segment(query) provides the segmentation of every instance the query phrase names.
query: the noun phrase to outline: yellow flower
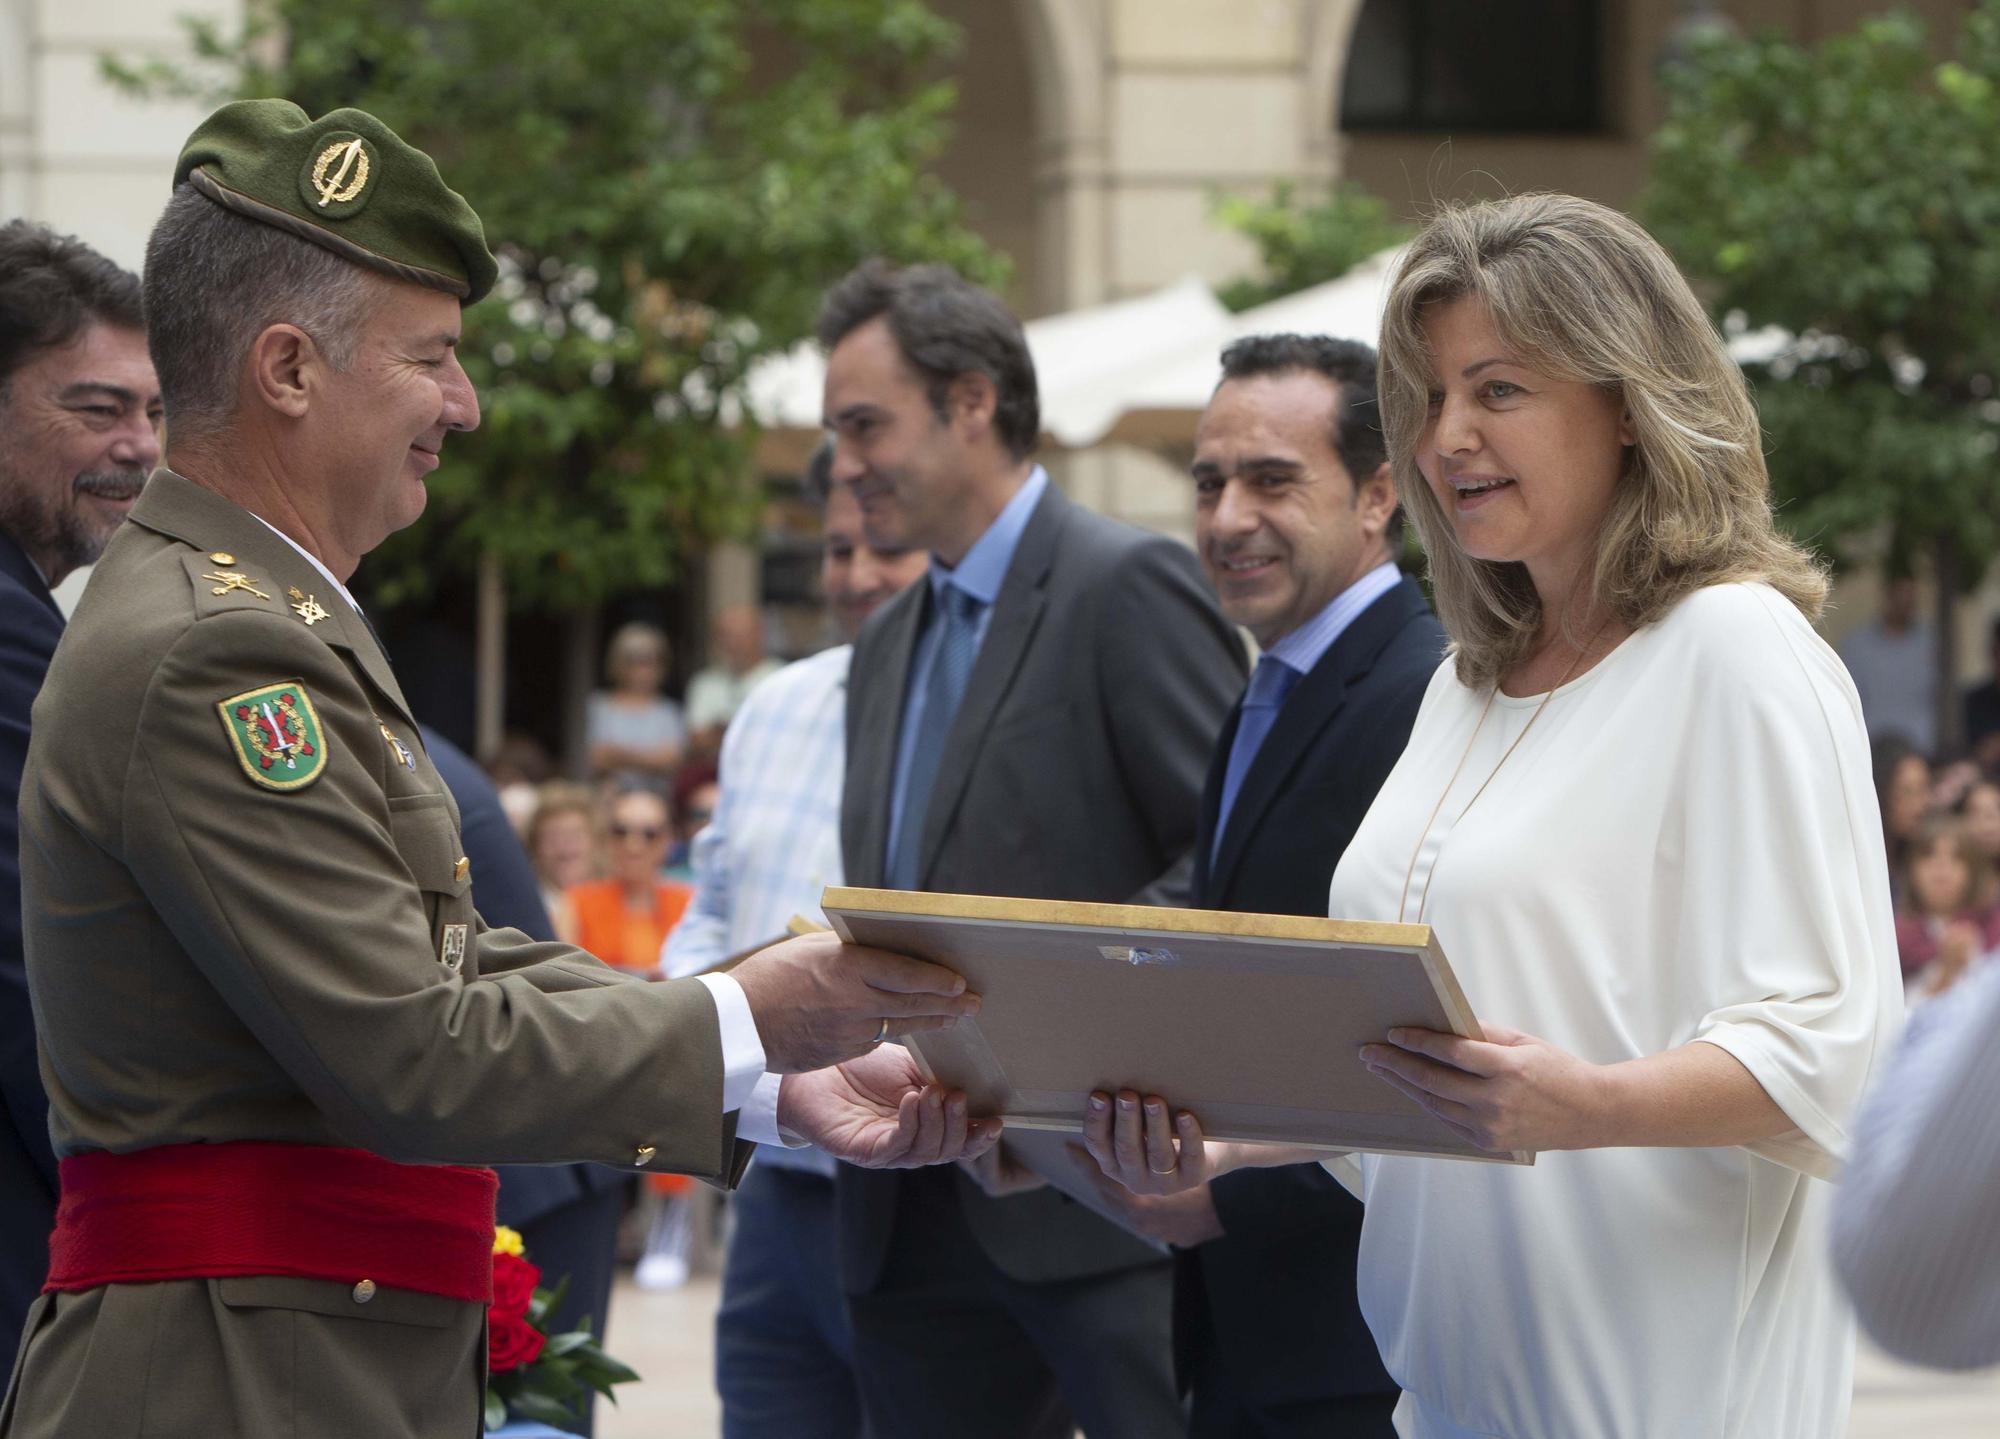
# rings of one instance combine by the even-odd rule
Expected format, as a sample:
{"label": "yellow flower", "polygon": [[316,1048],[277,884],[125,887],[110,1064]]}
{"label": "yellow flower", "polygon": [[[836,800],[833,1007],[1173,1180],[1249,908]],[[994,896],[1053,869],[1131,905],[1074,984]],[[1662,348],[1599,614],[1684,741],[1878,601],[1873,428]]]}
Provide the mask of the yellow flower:
{"label": "yellow flower", "polygon": [[524,1244],[521,1236],[517,1231],[505,1226],[496,1226],[492,1252],[497,1256],[502,1254],[520,1256],[524,1254]]}

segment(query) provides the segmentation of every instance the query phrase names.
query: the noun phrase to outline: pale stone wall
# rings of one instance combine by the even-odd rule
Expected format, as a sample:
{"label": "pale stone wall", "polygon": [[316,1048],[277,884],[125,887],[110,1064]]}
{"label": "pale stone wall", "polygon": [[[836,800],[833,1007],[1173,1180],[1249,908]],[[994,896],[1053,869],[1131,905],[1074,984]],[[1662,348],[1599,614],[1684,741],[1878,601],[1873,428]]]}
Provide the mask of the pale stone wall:
{"label": "pale stone wall", "polygon": [[203,116],[206,107],[192,101],[136,101],[111,86],[100,74],[99,57],[109,50],[124,59],[185,56],[185,37],[176,17],[192,13],[234,24],[242,13],[242,0],[66,0],[0,0],[0,216],[27,216],[75,235],[129,268],[138,269],[152,222],[167,198],[172,163],[181,142]]}

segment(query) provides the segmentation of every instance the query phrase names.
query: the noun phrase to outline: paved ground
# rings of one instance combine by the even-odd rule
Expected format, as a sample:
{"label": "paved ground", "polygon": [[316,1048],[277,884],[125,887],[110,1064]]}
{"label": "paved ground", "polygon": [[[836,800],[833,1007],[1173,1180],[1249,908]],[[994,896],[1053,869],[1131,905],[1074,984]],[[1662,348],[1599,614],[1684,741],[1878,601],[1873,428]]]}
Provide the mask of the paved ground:
{"label": "paved ground", "polygon": [[[717,1433],[717,1407],[712,1393],[711,1328],[717,1290],[713,1276],[704,1276],[675,1292],[649,1295],[624,1282],[616,1295],[610,1330],[613,1351],[647,1377],[642,1383],[626,1387],[618,1408],[606,1410],[598,1425],[598,1439],[693,1439]],[[1847,1439],[1993,1439],[2000,1434],[2000,1369],[1971,1375],[1946,1375],[1908,1368],[1865,1350],[1859,1364],[1852,1424]]]}

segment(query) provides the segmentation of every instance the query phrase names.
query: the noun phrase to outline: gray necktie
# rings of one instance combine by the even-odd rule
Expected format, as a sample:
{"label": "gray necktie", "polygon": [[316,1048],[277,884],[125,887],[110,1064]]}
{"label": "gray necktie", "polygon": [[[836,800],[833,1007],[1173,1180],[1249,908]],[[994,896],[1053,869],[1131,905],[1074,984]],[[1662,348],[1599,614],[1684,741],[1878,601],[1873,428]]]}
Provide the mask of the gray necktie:
{"label": "gray necktie", "polygon": [[922,722],[903,782],[903,806],[894,849],[887,859],[887,884],[892,889],[914,889],[918,887],[923,838],[930,798],[945,741],[964,693],[977,651],[977,622],[983,605],[979,599],[947,582],[938,593],[942,633],[926,683]]}

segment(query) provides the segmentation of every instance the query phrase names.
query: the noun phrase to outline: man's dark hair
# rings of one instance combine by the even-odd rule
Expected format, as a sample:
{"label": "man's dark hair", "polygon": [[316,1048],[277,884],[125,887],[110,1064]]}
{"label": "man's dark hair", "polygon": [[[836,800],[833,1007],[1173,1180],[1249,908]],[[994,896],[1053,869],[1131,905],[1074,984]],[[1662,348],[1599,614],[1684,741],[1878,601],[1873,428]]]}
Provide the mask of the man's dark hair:
{"label": "man's dark hair", "polygon": [[0,399],[16,373],[40,351],[69,344],[93,321],[144,332],[145,322],[139,278],[78,240],[31,221],[17,219],[0,227]]}
{"label": "man's dark hair", "polygon": [[[1356,486],[1366,481],[1388,457],[1378,404],[1376,351],[1365,343],[1317,335],[1270,334],[1245,337],[1227,346],[1220,355],[1224,381],[1303,372],[1321,375],[1334,385],[1336,392],[1332,446]],[[1404,519],[1399,506],[1392,514],[1384,537],[1393,557],[1400,552]]]}
{"label": "man's dark hair", "polygon": [[996,389],[995,428],[1002,442],[1017,461],[1034,453],[1040,430],[1038,391],[1033,363],[1020,324],[997,298],[943,265],[916,265],[900,269],[879,258],[864,263],[828,291],[819,316],[818,339],[828,352],[855,329],[881,316],[905,359],[924,381],[931,407],[941,422],[949,417],[949,387],[960,375],[984,374]]}
{"label": "man's dark hair", "polygon": [[824,510],[829,499],[832,487],[832,468],[834,453],[834,445],[832,439],[825,439],[817,446],[808,460],[804,474],[804,488],[807,496]]}

